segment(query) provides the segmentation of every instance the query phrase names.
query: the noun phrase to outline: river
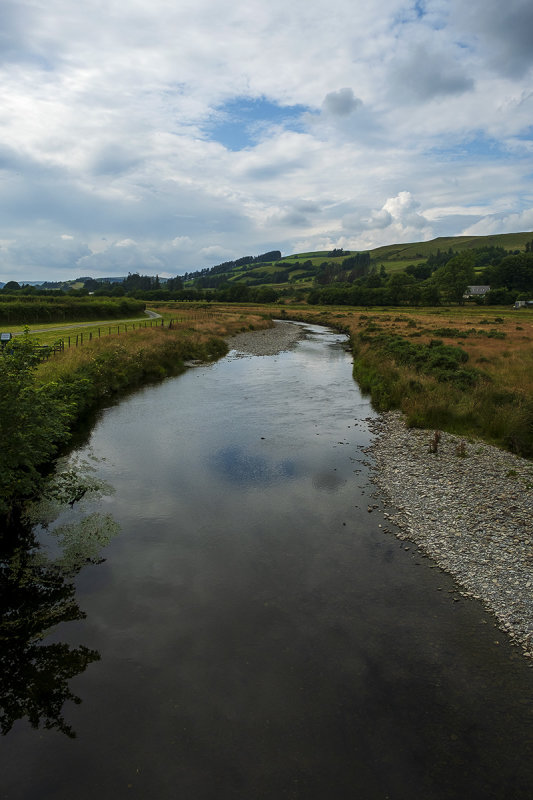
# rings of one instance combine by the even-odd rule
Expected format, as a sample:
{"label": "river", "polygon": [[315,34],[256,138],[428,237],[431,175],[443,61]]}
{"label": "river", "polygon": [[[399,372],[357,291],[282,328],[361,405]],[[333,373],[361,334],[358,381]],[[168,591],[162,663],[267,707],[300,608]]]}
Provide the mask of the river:
{"label": "river", "polygon": [[12,635],[3,644],[2,737],[0,741],[0,797],[12,800],[146,798],[196,800],[316,799],[423,800],[530,798],[533,775],[531,740],[532,670],[477,602],[458,600],[453,581],[413,547],[385,532],[386,522],[369,478],[372,409],[351,378],[351,360],[341,334],[306,325],[306,335],[293,350],[269,357],[243,357],[237,353],[142,390],[101,412],[87,439],[60,464],[65,483],[81,485],[83,497],[60,507],[55,501],[36,508],[22,546],[5,558],[4,618]]}

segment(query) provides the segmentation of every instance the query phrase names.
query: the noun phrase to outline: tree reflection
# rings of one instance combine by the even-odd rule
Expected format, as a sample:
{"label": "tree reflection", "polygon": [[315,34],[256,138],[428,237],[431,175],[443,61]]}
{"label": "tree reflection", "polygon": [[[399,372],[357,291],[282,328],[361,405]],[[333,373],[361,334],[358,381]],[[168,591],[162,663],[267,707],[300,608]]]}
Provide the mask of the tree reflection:
{"label": "tree reflection", "polygon": [[95,513],[54,528],[49,536],[55,547],[59,546],[59,555],[54,558],[47,556],[42,544],[37,539],[30,524],[19,529],[16,544],[3,543],[0,556],[0,731],[6,736],[17,720],[27,718],[32,726],[58,730],[70,737],[76,734],[63,717],[63,707],[67,700],[79,705],[82,700],[70,691],[69,680],[84,671],[90,663],[100,659],[99,653],[82,645],[75,647],[65,643],[44,641],[59,623],[84,619],[86,615],[79,608],[75,595],[74,576],[87,564],[100,563],[99,552],[120,529],[110,516]]}

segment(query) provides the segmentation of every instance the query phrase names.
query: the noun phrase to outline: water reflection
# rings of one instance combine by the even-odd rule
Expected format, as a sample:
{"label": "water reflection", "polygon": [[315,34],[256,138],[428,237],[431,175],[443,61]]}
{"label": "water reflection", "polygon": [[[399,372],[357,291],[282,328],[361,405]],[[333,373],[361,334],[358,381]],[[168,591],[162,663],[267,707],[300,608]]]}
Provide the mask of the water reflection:
{"label": "water reflection", "polygon": [[331,493],[337,492],[340,488],[346,484],[346,480],[336,474],[336,471],[321,471],[313,476],[313,487],[318,490],[325,491]]}
{"label": "water reflection", "polygon": [[[27,509],[25,524],[20,526],[15,541],[4,542],[0,551],[0,671],[1,677],[0,700],[0,729],[3,735],[8,734],[17,720],[27,719],[34,728],[55,729],[73,739],[76,733],[64,718],[63,709],[66,702],[81,703],[81,699],[70,690],[69,681],[84,671],[89,664],[100,659],[98,652],[83,645],[75,646],[60,642],[47,642],[59,624],[84,619],[85,615],[76,601],[74,578],[86,564],[101,563],[101,550],[118,531],[119,527],[109,515],[97,513],[84,514],[79,500],[88,494],[93,498],[106,492],[106,486],[85,472],[74,469],[60,471],[51,478],[41,500]],[[52,526],[58,517],[67,513],[77,514],[77,519]],[[46,547],[41,534],[49,527],[51,535]]]}
{"label": "water reflection", "polygon": [[247,451],[241,447],[232,445],[220,449],[214,454],[213,463],[215,471],[230,482],[243,485],[256,484],[265,484],[280,480],[284,480],[296,477],[297,473],[296,463],[287,459],[276,463],[266,458]]}

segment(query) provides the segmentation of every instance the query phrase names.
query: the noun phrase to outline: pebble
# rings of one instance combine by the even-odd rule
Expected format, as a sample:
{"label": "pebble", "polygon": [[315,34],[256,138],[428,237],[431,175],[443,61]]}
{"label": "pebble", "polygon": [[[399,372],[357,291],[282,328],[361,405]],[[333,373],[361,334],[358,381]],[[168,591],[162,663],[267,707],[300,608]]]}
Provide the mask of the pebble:
{"label": "pebble", "polygon": [[376,437],[367,452],[373,453],[372,481],[379,489],[387,507],[386,518],[398,527],[394,532],[399,539],[408,539],[433,559],[440,568],[451,574],[462,589],[462,596],[478,598],[495,617],[501,629],[506,631],[513,642],[518,643],[527,657],[533,658],[533,583],[532,579],[533,531],[533,462],[479,441],[465,442],[466,456],[458,455],[461,437],[442,432],[437,453],[429,453],[429,445],[435,431],[407,428],[400,412],[385,412],[369,423]]}
{"label": "pebble", "polygon": [[305,334],[304,326],[284,321],[274,321],[272,327],[262,331],[247,331],[239,333],[227,340],[232,352],[232,357],[261,356],[276,355],[283,351],[290,350]]}

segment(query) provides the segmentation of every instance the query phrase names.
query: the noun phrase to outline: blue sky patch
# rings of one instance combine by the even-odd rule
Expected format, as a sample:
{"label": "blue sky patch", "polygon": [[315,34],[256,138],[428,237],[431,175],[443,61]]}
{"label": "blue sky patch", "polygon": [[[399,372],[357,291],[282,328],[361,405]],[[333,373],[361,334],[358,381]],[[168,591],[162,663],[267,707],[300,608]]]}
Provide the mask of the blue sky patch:
{"label": "blue sky patch", "polygon": [[280,125],[292,130],[299,131],[303,129],[300,119],[303,113],[310,110],[305,106],[301,105],[287,106],[280,106],[265,99],[235,98],[217,109],[216,115],[209,124],[207,130],[210,139],[221,143],[229,150],[238,151],[256,144],[263,132],[267,130],[273,125]]}
{"label": "blue sky patch", "polygon": [[422,18],[426,13],[425,4],[425,0],[416,0],[414,7],[414,9],[416,13],[418,18]]}
{"label": "blue sky patch", "polygon": [[501,142],[495,139],[480,134],[467,139],[462,140],[445,147],[436,147],[431,149],[430,153],[443,159],[453,161],[458,161],[467,158],[498,160],[502,160],[510,157],[510,153]]}

